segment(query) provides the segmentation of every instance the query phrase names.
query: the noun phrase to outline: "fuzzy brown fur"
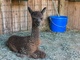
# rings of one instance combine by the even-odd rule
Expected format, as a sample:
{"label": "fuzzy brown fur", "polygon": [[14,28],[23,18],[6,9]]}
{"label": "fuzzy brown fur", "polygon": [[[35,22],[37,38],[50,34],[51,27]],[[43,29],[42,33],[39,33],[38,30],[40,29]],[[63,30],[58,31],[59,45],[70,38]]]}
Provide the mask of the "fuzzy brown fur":
{"label": "fuzzy brown fur", "polygon": [[46,54],[42,51],[38,49],[40,48],[38,48],[40,44],[39,31],[39,26],[41,19],[42,21],[42,16],[45,10],[45,8],[41,11],[32,11],[28,6],[28,9],[31,15],[32,19],[32,31],[31,36],[27,36],[21,37],[23,36],[18,36],[14,35],[9,38],[7,42],[7,45],[12,51],[17,52],[21,54],[24,54],[28,56],[29,57],[37,59],[38,58],[45,58],[46,56]]}

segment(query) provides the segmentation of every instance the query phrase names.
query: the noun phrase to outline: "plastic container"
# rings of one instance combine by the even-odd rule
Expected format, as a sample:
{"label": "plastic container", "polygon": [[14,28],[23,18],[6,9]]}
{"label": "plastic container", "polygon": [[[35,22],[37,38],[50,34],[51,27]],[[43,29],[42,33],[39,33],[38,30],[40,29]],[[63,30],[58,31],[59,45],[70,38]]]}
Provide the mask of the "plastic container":
{"label": "plastic container", "polygon": [[67,23],[68,21],[68,17],[66,16],[51,16],[49,17],[50,19],[50,27],[51,31],[56,32],[65,32],[66,30]]}

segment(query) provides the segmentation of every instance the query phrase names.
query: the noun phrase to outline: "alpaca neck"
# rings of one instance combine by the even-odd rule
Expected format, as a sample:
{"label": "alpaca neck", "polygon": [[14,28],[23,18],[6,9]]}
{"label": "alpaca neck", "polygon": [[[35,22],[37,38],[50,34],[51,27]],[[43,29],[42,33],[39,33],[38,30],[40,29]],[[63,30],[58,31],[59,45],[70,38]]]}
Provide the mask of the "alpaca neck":
{"label": "alpaca neck", "polygon": [[31,36],[35,39],[39,39],[39,27],[36,27],[32,26],[32,32]]}

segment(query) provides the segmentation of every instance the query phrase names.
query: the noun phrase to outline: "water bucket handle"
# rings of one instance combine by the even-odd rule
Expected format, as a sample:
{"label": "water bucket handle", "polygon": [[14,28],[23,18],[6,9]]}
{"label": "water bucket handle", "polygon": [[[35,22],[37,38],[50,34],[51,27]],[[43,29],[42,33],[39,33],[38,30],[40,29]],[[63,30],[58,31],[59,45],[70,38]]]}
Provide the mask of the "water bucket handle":
{"label": "water bucket handle", "polygon": [[56,24],[53,22],[52,21],[50,17],[50,20],[52,23],[53,24],[56,26],[63,28],[67,26],[60,26]]}

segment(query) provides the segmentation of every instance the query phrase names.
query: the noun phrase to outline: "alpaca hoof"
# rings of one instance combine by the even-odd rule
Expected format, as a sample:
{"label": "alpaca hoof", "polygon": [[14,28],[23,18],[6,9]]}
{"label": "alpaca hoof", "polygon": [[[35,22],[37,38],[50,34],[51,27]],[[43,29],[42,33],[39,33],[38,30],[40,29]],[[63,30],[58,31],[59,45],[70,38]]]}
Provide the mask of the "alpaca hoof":
{"label": "alpaca hoof", "polygon": [[37,58],[41,58],[42,59],[46,57],[46,54],[42,51],[37,50],[35,53],[37,56]]}
{"label": "alpaca hoof", "polygon": [[32,54],[31,56],[30,54],[30,58],[38,59],[36,58],[38,58],[36,54]]}
{"label": "alpaca hoof", "polygon": [[16,56],[23,58],[26,57],[24,56],[26,55],[22,54],[17,53]]}
{"label": "alpaca hoof", "polygon": [[46,55],[43,51],[41,51],[37,54],[39,54],[39,58],[43,59],[44,57],[45,59]]}

